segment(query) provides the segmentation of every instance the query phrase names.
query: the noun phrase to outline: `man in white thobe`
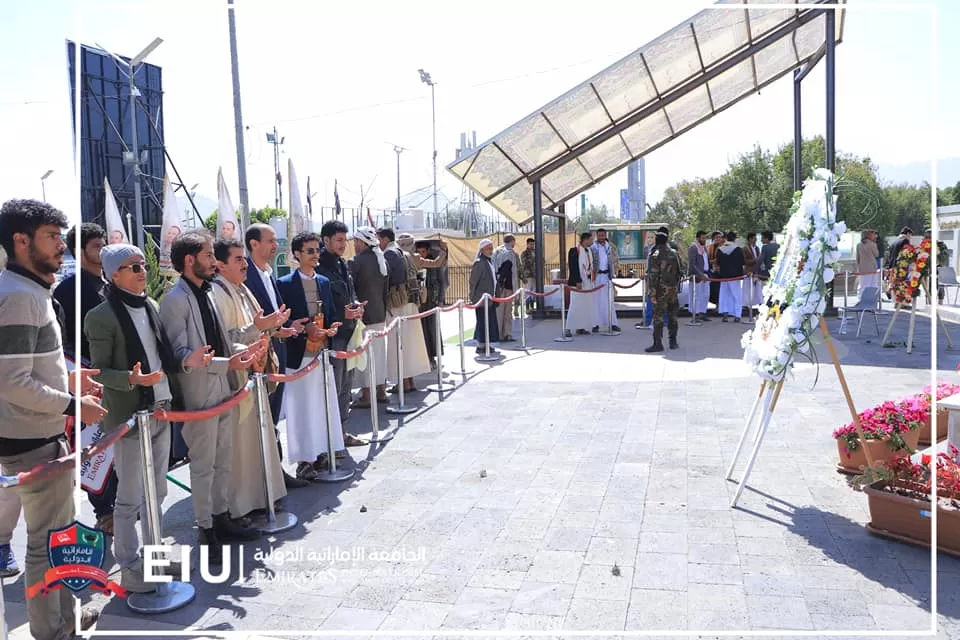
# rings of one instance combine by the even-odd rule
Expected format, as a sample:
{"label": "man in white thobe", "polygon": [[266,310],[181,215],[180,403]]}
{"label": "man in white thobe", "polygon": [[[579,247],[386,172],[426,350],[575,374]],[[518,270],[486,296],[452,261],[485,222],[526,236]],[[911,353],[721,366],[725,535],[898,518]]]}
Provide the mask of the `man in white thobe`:
{"label": "man in white thobe", "polygon": [[597,316],[599,325],[593,328],[595,332],[599,330],[599,326],[603,326],[614,332],[620,332],[615,307],[613,303],[615,296],[612,279],[617,273],[619,259],[616,248],[608,241],[606,229],[599,229],[596,233],[597,238],[595,243],[590,247],[596,267],[596,281],[594,286],[605,286],[595,297],[595,303],[597,307]]}
{"label": "man in white thobe", "polygon": [[709,260],[706,247],[707,233],[702,230],[698,230],[695,241],[688,249],[688,275],[694,279],[693,294],[688,303],[688,308],[695,320],[699,317],[701,321],[711,321],[706,314],[708,307],[710,291],[710,284],[708,280],[709,266]]}

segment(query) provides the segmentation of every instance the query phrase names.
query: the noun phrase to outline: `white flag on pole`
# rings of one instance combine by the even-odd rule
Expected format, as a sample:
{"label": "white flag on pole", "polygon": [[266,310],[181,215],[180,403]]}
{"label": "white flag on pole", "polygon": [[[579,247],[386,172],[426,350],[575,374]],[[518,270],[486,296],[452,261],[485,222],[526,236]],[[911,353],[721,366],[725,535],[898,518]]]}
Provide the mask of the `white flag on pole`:
{"label": "white flag on pole", "polygon": [[[289,209],[287,234],[288,242],[292,244],[293,239],[297,234],[306,230],[306,220],[299,190],[298,182],[293,164],[292,159],[288,159],[288,174],[289,202],[290,209]],[[291,264],[298,264],[291,251],[288,261]]]}
{"label": "white flag on pole", "polygon": [[116,201],[108,180],[105,178],[104,182],[105,190],[105,220],[108,239],[108,244],[123,243],[129,244],[129,239]]}
{"label": "white flag on pole", "polygon": [[218,197],[217,238],[235,239],[240,239],[240,235],[237,230],[239,226],[236,212],[224,181],[221,167],[218,171]]}
{"label": "white flag on pole", "polygon": [[159,267],[166,269],[171,268],[170,254],[173,241],[182,233],[180,216],[174,190],[167,176],[165,175],[163,189],[163,212],[159,261]]}

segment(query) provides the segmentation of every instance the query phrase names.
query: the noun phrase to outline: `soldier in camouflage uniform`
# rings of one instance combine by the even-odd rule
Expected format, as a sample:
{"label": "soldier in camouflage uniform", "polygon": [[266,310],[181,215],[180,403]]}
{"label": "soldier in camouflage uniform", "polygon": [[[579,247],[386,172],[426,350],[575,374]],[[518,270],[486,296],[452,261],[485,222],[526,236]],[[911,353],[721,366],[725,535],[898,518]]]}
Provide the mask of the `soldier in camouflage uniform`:
{"label": "soldier in camouflage uniform", "polygon": [[663,319],[665,312],[667,316],[670,349],[678,348],[677,338],[678,324],[677,316],[679,311],[678,292],[682,270],[678,252],[667,244],[667,233],[657,232],[655,246],[649,257],[649,268],[646,285],[651,294],[651,300],[654,306],[653,313],[653,331],[654,343],[644,351],[650,353],[663,351]]}

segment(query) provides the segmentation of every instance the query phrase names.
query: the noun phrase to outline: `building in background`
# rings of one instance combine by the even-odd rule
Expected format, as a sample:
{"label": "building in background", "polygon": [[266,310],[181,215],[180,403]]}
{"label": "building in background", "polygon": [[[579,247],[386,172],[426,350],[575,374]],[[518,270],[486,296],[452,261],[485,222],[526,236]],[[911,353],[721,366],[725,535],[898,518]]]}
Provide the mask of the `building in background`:
{"label": "building in background", "polygon": [[628,188],[620,190],[620,199],[621,221],[632,223],[639,223],[646,219],[645,167],[645,161],[643,157],[627,165]]}
{"label": "building in background", "polygon": [[[131,167],[124,165],[123,156],[131,131],[129,88],[126,72],[109,54],[97,48],[80,45],[80,145],[81,219],[104,225],[104,177],[108,179],[125,223],[127,214],[134,212],[133,172]],[[154,224],[158,233],[162,220],[162,183],[166,165],[163,150],[162,78],[160,67],[142,62],[136,73],[135,84],[140,94],[136,111],[138,145],[143,161],[141,165],[141,187],[143,222],[148,229]],[[76,43],[67,41],[67,51],[74,130],[76,136]]]}

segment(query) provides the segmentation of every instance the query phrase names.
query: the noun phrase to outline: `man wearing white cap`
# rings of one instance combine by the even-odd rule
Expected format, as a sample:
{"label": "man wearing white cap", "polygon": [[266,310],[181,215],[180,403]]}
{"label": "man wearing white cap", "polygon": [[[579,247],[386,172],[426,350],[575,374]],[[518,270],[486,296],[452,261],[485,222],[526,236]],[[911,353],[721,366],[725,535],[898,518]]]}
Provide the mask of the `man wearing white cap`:
{"label": "man wearing white cap", "polygon": [[[387,311],[388,267],[379,243],[376,230],[371,227],[361,227],[355,231],[354,242],[355,257],[349,263],[357,299],[365,304],[362,320],[368,331],[375,332],[384,328]],[[373,339],[367,356],[374,359],[376,380],[372,381],[376,388],[378,402],[386,402],[385,385],[387,374],[387,355],[385,339]],[[369,408],[370,365],[365,369],[365,383],[361,390],[361,398],[354,404],[354,408]]]}

